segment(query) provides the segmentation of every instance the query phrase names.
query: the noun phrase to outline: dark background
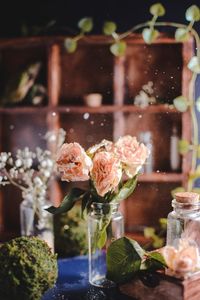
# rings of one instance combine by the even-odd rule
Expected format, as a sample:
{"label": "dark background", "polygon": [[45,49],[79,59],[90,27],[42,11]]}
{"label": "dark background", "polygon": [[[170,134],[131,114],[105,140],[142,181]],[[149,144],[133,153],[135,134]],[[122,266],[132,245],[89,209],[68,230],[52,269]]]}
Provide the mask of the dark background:
{"label": "dark background", "polygon": [[[21,36],[21,27],[24,23],[30,27],[37,25],[38,26],[43,26],[52,20],[56,20],[56,25],[51,30],[51,34],[63,34],[76,33],[76,24],[79,19],[86,16],[90,16],[94,18],[95,27],[92,33],[101,33],[102,24],[104,20],[114,20],[118,25],[118,32],[124,31],[136,24],[145,21],[150,18],[149,9],[150,5],[157,2],[162,2],[166,9],[166,14],[161,20],[169,20],[179,22],[185,22],[185,11],[190,5],[195,4],[200,5],[200,0],[163,0],[159,1],[153,0],[114,0],[101,1],[99,0],[88,1],[80,0],[30,0],[22,1],[10,0],[4,1],[0,0],[0,37],[6,37]],[[195,25],[195,27],[200,32],[200,23]]]}

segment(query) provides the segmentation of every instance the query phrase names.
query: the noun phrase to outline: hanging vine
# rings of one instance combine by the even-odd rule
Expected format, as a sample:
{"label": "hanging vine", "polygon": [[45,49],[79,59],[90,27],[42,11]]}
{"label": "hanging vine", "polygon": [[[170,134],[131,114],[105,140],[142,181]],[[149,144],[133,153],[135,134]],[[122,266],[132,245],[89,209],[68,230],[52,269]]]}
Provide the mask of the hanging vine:
{"label": "hanging vine", "polygon": [[[186,11],[185,18],[189,23],[188,24],[184,24],[173,22],[161,22],[156,20],[165,15],[165,9],[163,5],[159,3],[156,3],[151,6],[149,11],[152,16],[152,20],[139,24],[138,24],[129,30],[121,34],[117,34],[117,27],[116,23],[109,21],[104,22],[103,27],[103,34],[110,37],[109,43],[111,53],[116,56],[124,56],[127,47],[125,39],[131,34],[142,30],[142,36],[146,44],[152,44],[159,36],[158,27],[171,27],[175,28],[175,33],[174,37],[177,42],[187,42],[192,36],[195,40],[196,48],[195,54],[188,63],[188,67],[192,73],[191,80],[190,80],[188,97],[181,95],[177,97],[172,101],[177,110],[183,113],[189,110],[191,115],[192,125],[192,136],[191,141],[184,140],[180,140],[179,145],[179,150],[180,154],[185,155],[190,151],[192,151],[192,160],[190,173],[188,175],[188,182],[186,187],[179,187],[174,190],[174,192],[187,190],[189,191],[194,190],[194,183],[200,176],[200,165],[197,166],[197,159],[200,158],[200,146],[198,140],[198,124],[195,110],[200,111],[200,97],[196,100],[195,93],[195,85],[198,73],[200,75],[200,38],[197,32],[193,27],[196,22],[200,21],[200,9],[195,5],[190,6]],[[79,21],[78,25],[80,32],[76,37],[65,39],[65,47],[68,52],[72,53],[76,51],[78,45],[78,41],[84,37],[86,33],[89,33],[93,27],[93,23],[91,18],[84,18]],[[195,190],[195,191],[200,193],[200,188]]]}

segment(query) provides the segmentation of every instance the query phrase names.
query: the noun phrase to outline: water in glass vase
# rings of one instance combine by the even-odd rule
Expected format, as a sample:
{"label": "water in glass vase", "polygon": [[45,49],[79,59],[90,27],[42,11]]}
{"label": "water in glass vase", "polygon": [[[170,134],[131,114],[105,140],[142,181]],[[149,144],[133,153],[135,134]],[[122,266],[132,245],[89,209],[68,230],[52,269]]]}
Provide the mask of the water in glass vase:
{"label": "water in glass vase", "polygon": [[49,205],[48,201],[43,201],[45,202],[41,203],[39,207],[35,208],[34,209],[34,205],[33,201],[30,201],[26,199],[21,202],[20,207],[20,213],[21,235],[24,236],[36,236],[47,242],[50,248],[54,251],[54,244],[53,223],[53,216],[46,211],[45,208],[49,207]]}
{"label": "water in glass vase", "polygon": [[124,236],[124,220],[122,214],[118,210],[120,204],[112,203],[93,203],[91,212],[88,216],[88,232],[89,254],[89,281],[92,285],[104,288],[107,287],[111,287],[115,285],[114,283],[106,278],[106,250],[111,243],[115,240]]}

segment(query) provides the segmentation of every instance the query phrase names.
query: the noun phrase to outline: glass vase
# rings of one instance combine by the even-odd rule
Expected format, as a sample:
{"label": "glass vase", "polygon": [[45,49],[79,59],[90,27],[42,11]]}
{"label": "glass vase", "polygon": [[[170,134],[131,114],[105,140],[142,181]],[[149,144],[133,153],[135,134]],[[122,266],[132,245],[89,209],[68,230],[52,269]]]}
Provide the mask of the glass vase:
{"label": "glass vase", "polygon": [[21,235],[24,236],[36,236],[47,242],[47,243],[54,253],[54,241],[53,220],[53,215],[46,211],[45,208],[49,208],[50,204],[47,200],[39,204],[37,204],[37,208],[34,207],[34,202],[26,199],[21,202],[20,207],[20,215]]}
{"label": "glass vase", "polygon": [[89,268],[89,281],[92,285],[105,288],[106,287],[110,287],[115,284],[106,278],[106,251],[109,245],[115,240],[124,236],[124,222],[123,215],[118,210],[120,204],[112,203],[93,203],[92,205],[90,214],[88,216],[88,228]]}

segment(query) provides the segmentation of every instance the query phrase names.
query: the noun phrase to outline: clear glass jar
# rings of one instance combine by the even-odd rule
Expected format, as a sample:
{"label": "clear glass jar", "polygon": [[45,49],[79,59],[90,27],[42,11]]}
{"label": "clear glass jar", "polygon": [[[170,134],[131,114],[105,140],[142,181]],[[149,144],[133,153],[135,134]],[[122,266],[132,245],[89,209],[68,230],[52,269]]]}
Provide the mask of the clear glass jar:
{"label": "clear glass jar", "polygon": [[200,251],[200,203],[199,201],[194,203],[189,202],[185,202],[183,203],[176,200],[178,199],[174,199],[172,202],[173,211],[169,213],[167,220],[167,245],[173,246],[177,248],[179,243],[180,238],[181,239],[187,239],[190,243],[196,243]]}
{"label": "clear glass jar", "polygon": [[124,219],[122,214],[118,210],[120,204],[112,203],[93,203],[91,212],[88,216],[88,232],[89,254],[89,280],[90,284],[100,287],[111,287],[114,283],[106,279],[106,248],[110,245],[112,241],[124,236]]}
{"label": "clear glass jar", "polygon": [[20,215],[21,235],[24,236],[36,236],[47,242],[47,243],[54,253],[54,241],[53,220],[53,215],[44,209],[47,208],[51,205],[48,201],[42,202],[38,208],[37,206],[37,211],[34,207],[34,202],[26,199],[21,202],[20,207]]}

